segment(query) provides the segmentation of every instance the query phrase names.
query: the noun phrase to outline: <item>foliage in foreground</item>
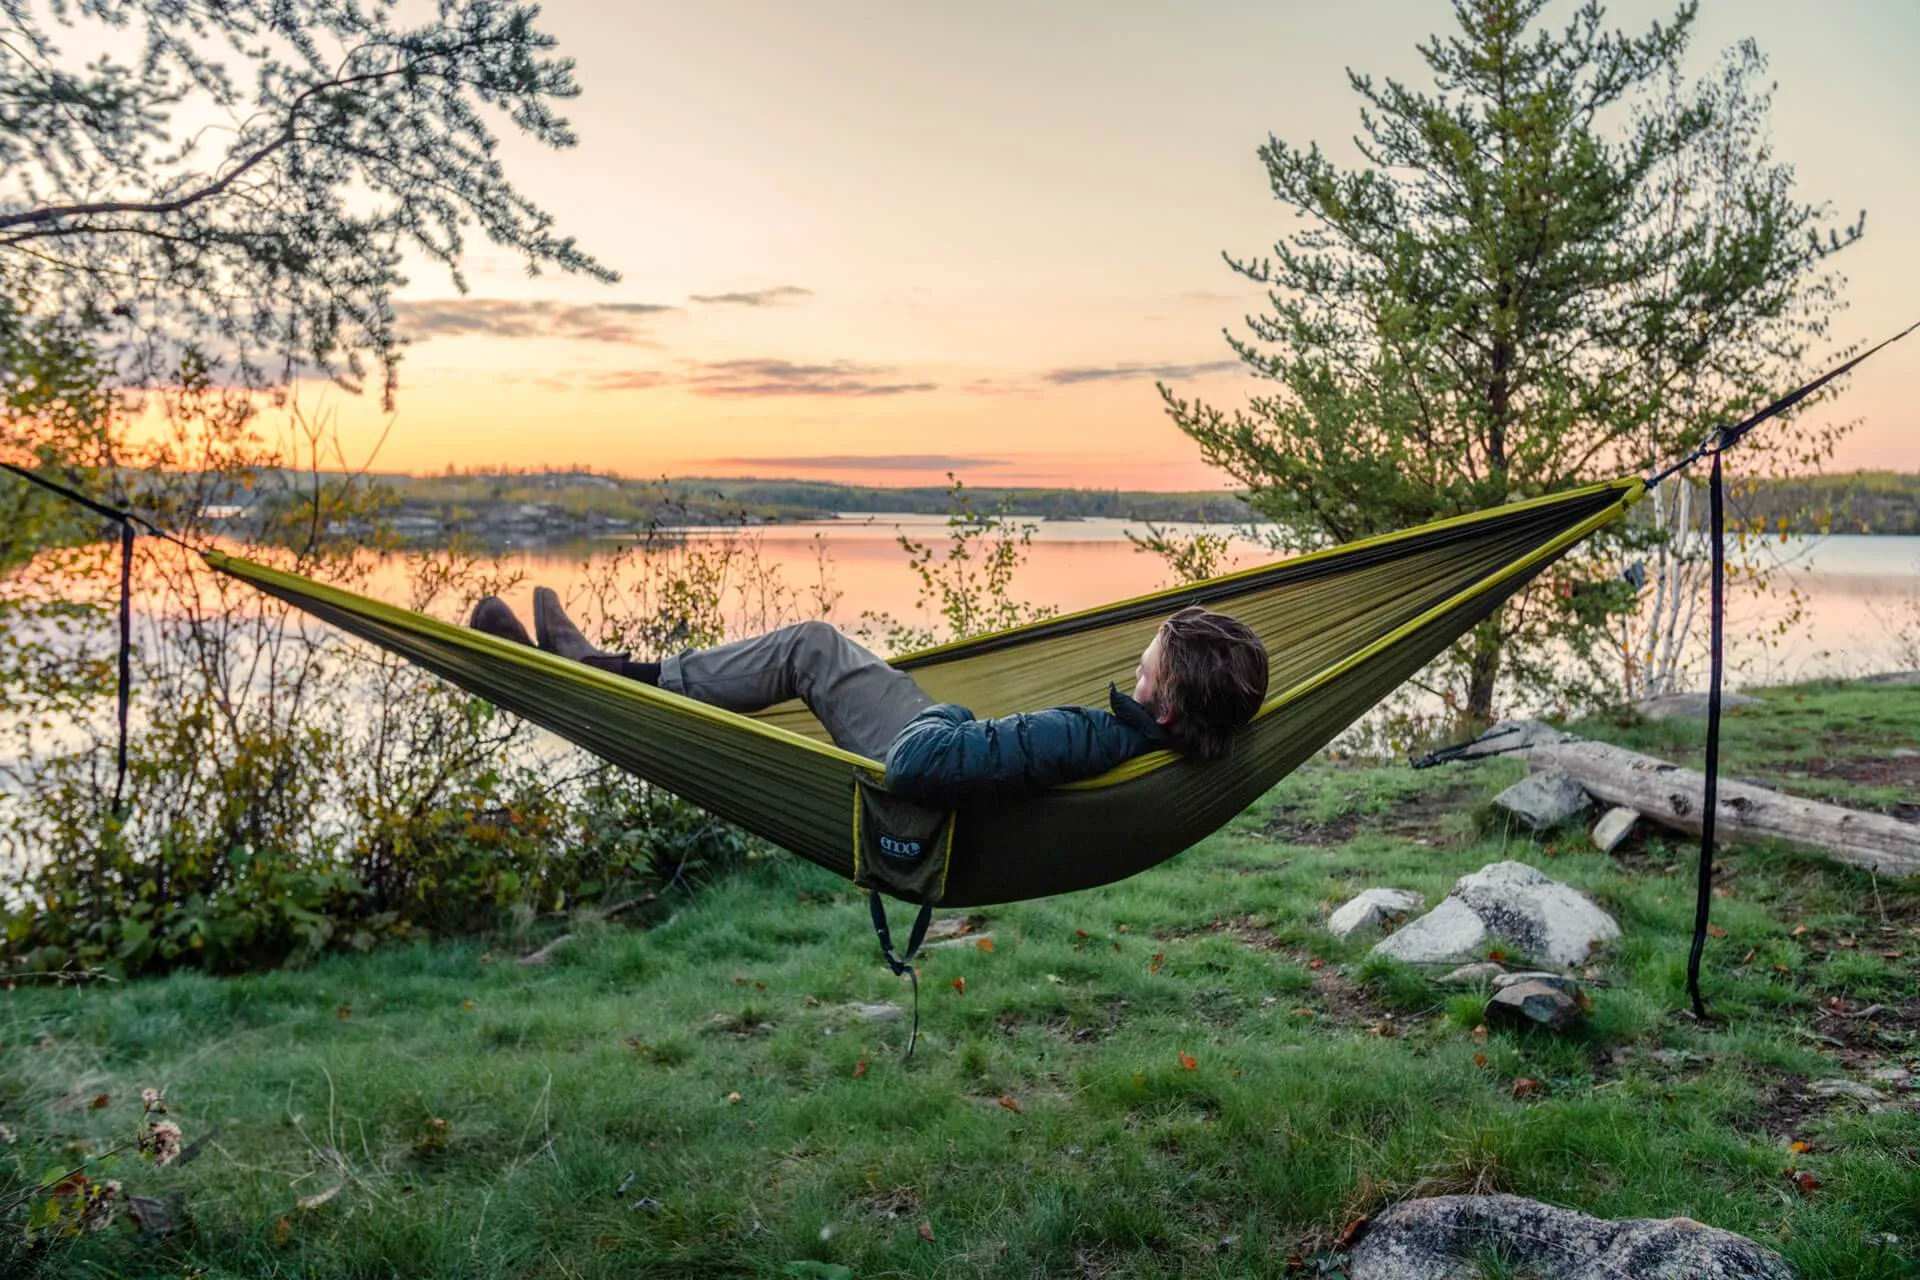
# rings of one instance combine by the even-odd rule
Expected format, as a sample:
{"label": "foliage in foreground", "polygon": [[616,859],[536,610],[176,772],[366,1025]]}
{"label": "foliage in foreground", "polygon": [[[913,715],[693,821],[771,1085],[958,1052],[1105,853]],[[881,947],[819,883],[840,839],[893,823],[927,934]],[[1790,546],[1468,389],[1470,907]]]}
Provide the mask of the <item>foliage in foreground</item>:
{"label": "foliage in foreground", "polygon": [[[907,999],[875,960],[861,901],[842,883],[790,858],[764,860],[643,931],[581,922],[549,967],[518,967],[499,946],[471,941],[327,958],[309,970],[51,990],[23,984],[0,1001],[0,1120],[14,1131],[0,1196],[69,1143],[111,1144],[141,1087],[163,1084],[189,1139],[218,1130],[200,1156],[144,1176],[138,1191],[175,1207],[173,1231],[147,1240],[126,1224],[11,1262],[23,1272],[225,1277],[754,1275],[1277,1276],[1339,1273],[1338,1234],[1357,1216],[1406,1195],[1502,1189],[1613,1216],[1685,1214],[1776,1247],[1808,1277],[1906,1277],[1920,1260],[1920,1115],[1910,1095],[1881,1111],[1807,1097],[1805,1084],[1920,1056],[1920,899],[1915,890],[1782,850],[1742,847],[1725,856],[1706,963],[1715,1027],[1679,1017],[1692,898],[1690,850],[1656,837],[1602,858],[1572,835],[1536,842],[1480,819],[1479,806],[1521,769],[1501,760],[1425,773],[1319,764],[1288,780],[1223,833],[1164,868],[1107,889],[986,912],[969,935],[926,956],[920,1050],[905,1059],[906,1021],[868,1022],[848,1005]],[[1587,980],[1597,1005],[1589,1031],[1563,1039],[1476,1033],[1479,1002],[1324,935],[1323,913],[1362,886],[1392,883],[1438,896],[1458,875],[1500,857],[1522,857],[1601,898],[1626,934]],[[1728,720],[1729,769],[1887,809],[1909,801],[1912,781],[1886,785],[1887,747],[1920,732],[1920,688],[1781,690]],[[1699,726],[1664,724],[1591,730],[1683,757],[1699,751]]]}

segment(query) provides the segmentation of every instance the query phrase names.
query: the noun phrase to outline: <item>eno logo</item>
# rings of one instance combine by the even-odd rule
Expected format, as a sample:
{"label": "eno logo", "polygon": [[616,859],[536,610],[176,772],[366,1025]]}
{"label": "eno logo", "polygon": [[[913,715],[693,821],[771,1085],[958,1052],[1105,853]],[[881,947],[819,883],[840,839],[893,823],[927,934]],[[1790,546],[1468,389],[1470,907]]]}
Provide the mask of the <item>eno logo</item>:
{"label": "eno logo", "polygon": [[879,843],[883,852],[893,857],[919,857],[922,852],[922,843],[916,840],[902,840],[883,834],[879,838]]}

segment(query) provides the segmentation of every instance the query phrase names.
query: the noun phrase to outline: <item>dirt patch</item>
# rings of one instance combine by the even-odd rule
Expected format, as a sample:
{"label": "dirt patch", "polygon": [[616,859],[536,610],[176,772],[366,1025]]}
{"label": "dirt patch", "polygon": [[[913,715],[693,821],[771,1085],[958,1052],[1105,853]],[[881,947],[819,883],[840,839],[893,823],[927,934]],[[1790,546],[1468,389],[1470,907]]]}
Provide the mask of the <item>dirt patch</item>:
{"label": "dirt patch", "polygon": [[1250,916],[1241,916],[1230,919],[1218,917],[1205,925],[1162,933],[1156,933],[1156,937],[1171,941],[1184,941],[1205,934],[1228,934],[1248,949],[1264,951],[1279,951],[1288,949],[1276,936],[1270,926]]}
{"label": "dirt patch", "polygon": [[1805,1137],[1810,1122],[1824,1115],[1831,1104],[1829,1100],[1812,1096],[1806,1092],[1804,1079],[1796,1076],[1780,1076],[1770,1081],[1761,1093],[1756,1116],[1760,1129],[1772,1139],[1795,1140]]}
{"label": "dirt patch", "polygon": [[1301,817],[1302,806],[1288,803],[1276,807],[1259,833],[1270,839],[1311,847],[1327,847],[1343,844],[1361,832],[1414,837],[1437,846],[1448,842],[1438,837],[1445,818],[1479,802],[1481,790],[1471,785],[1457,785],[1441,791],[1407,796],[1386,812],[1377,814],[1345,813],[1321,822]]}
{"label": "dirt patch", "polygon": [[1360,829],[1363,819],[1356,814],[1343,814],[1325,822],[1316,822],[1298,817],[1301,805],[1283,804],[1276,807],[1266,824],[1260,830],[1260,834],[1275,841],[1311,847],[1328,847],[1345,843]]}

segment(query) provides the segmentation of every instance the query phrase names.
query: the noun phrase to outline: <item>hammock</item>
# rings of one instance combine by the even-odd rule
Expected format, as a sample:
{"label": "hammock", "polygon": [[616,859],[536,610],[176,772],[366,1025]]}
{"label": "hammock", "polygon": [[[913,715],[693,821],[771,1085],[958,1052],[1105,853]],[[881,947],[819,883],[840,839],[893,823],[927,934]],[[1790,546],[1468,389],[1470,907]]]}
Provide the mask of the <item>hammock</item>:
{"label": "hammock", "polygon": [[[1102,704],[1110,681],[1129,682],[1139,654],[1164,618],[1198,603],[1232,613],[1262,636],[1271,658],[1270,696],[1223,760],[1205,762],[1155,751],[1093,779],[1063,786],[1016,804],[965,806],[954,815],[942,905],[973,906],[1035,898],[1115,882],[1165,861],[1221,827],[1583,538],[1618,518],[1643,495],[1646,482],[1632,478],[1523,501],[924,651],[896,659],[936,701],[961,703],[983,717],[1070,703]],[[816,720],[797,702],[745,717],[533,649],[225,554],[204,552],[208,564],[370,642],[379,645],[631,772],[842,876],[855,877],[856,779],[878,785],[882,765],[833,746]]]}

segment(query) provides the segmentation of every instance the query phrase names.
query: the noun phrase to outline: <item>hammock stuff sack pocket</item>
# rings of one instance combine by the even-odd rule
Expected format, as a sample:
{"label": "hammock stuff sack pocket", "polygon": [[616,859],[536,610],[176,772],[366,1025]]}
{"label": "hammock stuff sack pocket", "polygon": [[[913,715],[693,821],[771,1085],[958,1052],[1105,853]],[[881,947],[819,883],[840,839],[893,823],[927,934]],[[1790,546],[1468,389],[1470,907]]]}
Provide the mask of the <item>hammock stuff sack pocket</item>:
{"label": "hammock stuff sack pocket", "polygon": [[[918,1012],[917,974],[911,962],[923,943],[934,908],[944,894],[951,859],[956,816],[954,811],[931,809],[907,801],[858,776],[854,780],[853,819],[853,883],[867,890],[874,929],[885,961],[892,973],[909,977],[914,993],[914,1021],[907,1054],[911,1055],[917,1040]],[[895,953],[882,894],[920,904],[904,952]]]}

